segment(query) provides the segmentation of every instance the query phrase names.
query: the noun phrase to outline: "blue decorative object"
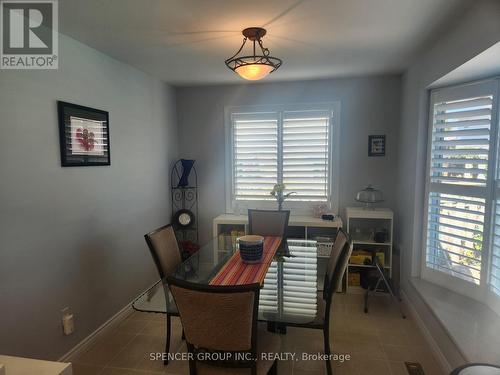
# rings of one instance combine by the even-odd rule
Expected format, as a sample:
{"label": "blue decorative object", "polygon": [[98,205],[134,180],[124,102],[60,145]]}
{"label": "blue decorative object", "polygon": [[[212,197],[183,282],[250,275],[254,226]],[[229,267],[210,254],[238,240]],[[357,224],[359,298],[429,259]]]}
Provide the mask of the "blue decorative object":
{"label": "blue decorative object", "polygon": [[195,160],[181,159],[181,162],[183,169],[182,175],[178,183],[178,187],[185,187],[189,186],[189,176],[193,167]]}
{"label": "blue decorative object", "polygon": [[241,258],[244,263],[257,263],[261,262],[262,257],[263,253],[263,245],[264,237],[256,235],[246,235],[239,238],[239,246],[240,254]]}

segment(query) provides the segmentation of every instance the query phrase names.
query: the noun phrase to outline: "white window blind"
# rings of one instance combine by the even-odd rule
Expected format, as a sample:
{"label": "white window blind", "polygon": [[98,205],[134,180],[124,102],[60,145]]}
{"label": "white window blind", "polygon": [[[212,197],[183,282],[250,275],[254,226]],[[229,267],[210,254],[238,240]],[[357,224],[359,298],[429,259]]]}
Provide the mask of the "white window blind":
{"label": "white window blind", "polygon": [[462,100],[446,101],[434,104],[434,115],[432,145],[431,182],[465,185],[486,186],[490,136],[492,96],[482,96],[484,97],[466,98]]}
{"label": "white window blind", "polygon": [[296,192],[289,199],[293,201],[306,201],[327,202],[329,193],[328,188],[329,169],[330,129],[329,123],[330,118],[328,113],[312,111],[310,112],[285,112],[283,122],[283,182],[289,191]]}
{"label": "white window blind", "polygon": [[429,197],[428,225],[427,234],[427,266],[479,285],[481,270],[481,255],[484,224],[485,199],[432,192]]}
{"label": "white window blind", "polygon": [[233,115],[233,153],[234,167],[233,178],[234,198],[237,200],[271,200],[270,192],[278,180],[278,121],[276,113],[262,113],[260,114],[241,114]]}
{"label": "white window blind", "polygon": [[495,183],[494,211],[494,215],[492,229],[492,238],[493,236],[492,244],[491,265],[489,279],[490,290],[496,295],[500,297],[500,153],[497,153],[497,163]]}
{"label": "white window blind", "polygon": [[[433,104],[430,177],[431,181],[428,206],[427,249],[427,266],[475,284],[480,284],[481,266],[481,253],[483,240],[485,205],[485,190],[467,189],[469,187],[485,187],[487,182],[490,142],[492,95],[465,97],[453,100],[438,100]],[[450,194],[457,191],[456,185],[460,194]]]}
{"label": "white window blind", "polygon": [[333,155],[338,152],[335,142],[333,127],[335,113],[333,105],[318,105],[317,109],[289,109],[278,105],[272,110],[255,108],[237,107],[227,117],[230,121],[230,133],[228,148],[230,152],[230,182],[227,190],[232,194],[227,200],[229,208],[273,208],[276,204],[276,199],[270,194],[275,184],[285,183],[285,193],[294,192],[287,198],[287,207],[306,211],[311,209],[311,202],[325,203],[331,207],[337,192],[332,186],[332,181],[337,182],[334,178],[335,162]]}
{"label": "white window blind", "polygon": [[[437,90],[432,93],[430,115],[431,124],[427,194],[427,221],[423,276],[465,293],[475,287],[484,287],[489,283],[493,291],[500,291],[499,286],[500,252],[500,226],[500,217],[495,219],[492,226],[494,238],[493,255],[488,252],[493,201],[492,191],[495,175],[490,169],[497,154],[496,118],[497,82],[487,81],[456,87]],[[490,281],[485,277],[490,272]]]}
{"label": "white window blind", "polygon": [[500,200],[497,192],[497,194],[495,205],[495,213],[493,233],[493,247],[491,260],[490,281],[490,290],[498,296],[500,296]]}

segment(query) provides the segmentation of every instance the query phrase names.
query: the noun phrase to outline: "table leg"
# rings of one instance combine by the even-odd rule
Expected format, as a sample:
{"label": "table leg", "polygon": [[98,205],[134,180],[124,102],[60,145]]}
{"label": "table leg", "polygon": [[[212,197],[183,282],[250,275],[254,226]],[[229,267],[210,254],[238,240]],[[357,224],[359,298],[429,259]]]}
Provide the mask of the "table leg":
{"label": "table leg", "polygon": [[267,324],[267,330],[268,332],[277,333],[277,329],[276,322],[268,321]]}
{"label": "table leg", "polygon": [[287,330],[287,328],[286,324],[278,322],[274,322],[268,321],[267,324],[267,328],[268,332],[276,333],[281,334],[286,334]]}

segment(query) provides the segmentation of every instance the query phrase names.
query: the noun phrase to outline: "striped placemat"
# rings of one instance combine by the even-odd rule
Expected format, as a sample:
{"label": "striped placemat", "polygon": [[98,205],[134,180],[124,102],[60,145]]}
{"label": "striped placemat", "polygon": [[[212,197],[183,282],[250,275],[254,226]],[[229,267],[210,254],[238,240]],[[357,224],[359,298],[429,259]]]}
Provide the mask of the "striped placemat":
{"label": "striped placemat", "polygon": [[271,262],[281,242],[282,238],[278,236],[265,236],[264,239],[263,255],[261,263],[251,264],[244,263],[241,258],[239,250],[235,252],[229,260],[215,276],[210,282],[210,285],[220,285],[224,286],[231,285],[242,285],[256,283],[262,284]]}

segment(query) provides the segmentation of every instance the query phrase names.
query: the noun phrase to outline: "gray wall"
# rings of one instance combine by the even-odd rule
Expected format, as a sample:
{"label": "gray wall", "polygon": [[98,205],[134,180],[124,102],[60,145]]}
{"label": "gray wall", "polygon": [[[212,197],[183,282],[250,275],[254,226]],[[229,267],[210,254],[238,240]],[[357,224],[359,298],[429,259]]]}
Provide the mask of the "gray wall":
{"label": "gray wall", "polygon": [[[377,77],[349,78],[280,83],[268,83],[180,88],[176,90],[179,131],[179,153],[181,157],[196,159],[200,189],[200,233],[202,240],[211,235],[212,218],[225,212],[225,166],[224,106],[276,104],[341,101],[340,146],[340,208],[353,205],[356,192],[371,183],[383,191],[387,200],[386,205],[395,209],[397,153],[397,131],[400,117],[400,77],[396,75]],[[368,134],[387,134],[387,151],[385,157],[367,157]]]}
{"label": "gray wall", "polygon": [[[80,43],[61,35],[59,71],[0,71],[0,353],[50,359],[57,359],[120,310],[158,277],[143,238],[144,233],[169,221],[168,169],[177,152],[177,132],[173,89],[137,70],[110,58]],[[56,103],[57,99],[110,111],[111,167],[61,168]],[[76,333],[67,337],[61,335],[61,309],[69,305],[76,317]]]}
{"label": "gray wall", "polygon": [[[493,0],[482,0],[475,2],[474,7],[465,14],[458,17],[456,24],[451,26],[430,48],[421,54],[403,76],[401,120],[401,125],[399,141],[400,147],[398,170],[398,196],[397,205],[400,212],[397,235],[399,246],[402,250],[403,274],[402,286],[413,301],[419,298],[410,281],[412,275],[419,276],[423,215],[425,183],[425,174],[429,95],[427,88],[431,83],[472,58],[500,40],[500,2]],[[435,316],[421,309],[421,317],[428,326],[432,327]],[[438,343],[449,341],[442,332],[432,330]],[[452,365],[457,365],[456,356],[449,356]]]}

